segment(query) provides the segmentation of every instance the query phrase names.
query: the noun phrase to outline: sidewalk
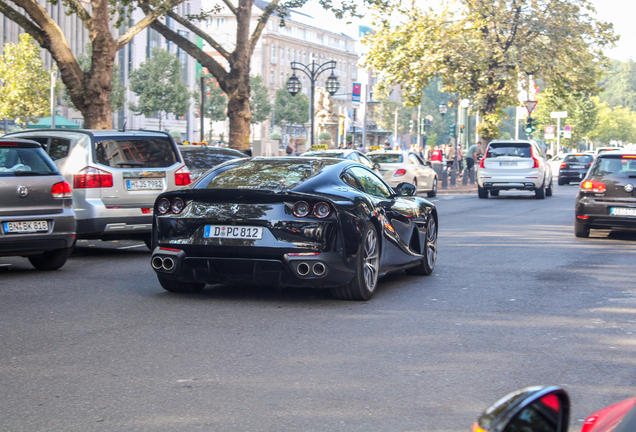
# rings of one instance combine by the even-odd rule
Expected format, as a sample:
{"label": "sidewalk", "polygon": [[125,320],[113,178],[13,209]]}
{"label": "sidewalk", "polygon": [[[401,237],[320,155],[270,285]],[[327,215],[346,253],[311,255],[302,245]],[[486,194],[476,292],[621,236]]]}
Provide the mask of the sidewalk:
{"label": "sidewalk", "polygon": [[450,187],[450,186],[446,189],[441,189],[442,182],[438,180],[438,188],[437,195],[462,194],[468,194],[472,193],[476,195],[477,193],[477,184],[472,185],[462,186],[461,179],[457,183],[457,187]]}

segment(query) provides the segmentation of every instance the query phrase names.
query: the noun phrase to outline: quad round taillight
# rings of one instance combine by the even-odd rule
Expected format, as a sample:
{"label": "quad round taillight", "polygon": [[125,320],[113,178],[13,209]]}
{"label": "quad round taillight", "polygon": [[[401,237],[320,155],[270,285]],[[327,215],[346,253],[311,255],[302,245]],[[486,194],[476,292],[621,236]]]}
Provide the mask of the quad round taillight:
{"label": "quad round taillight", "polygon": [[327,203],[323,202],[320,202],[315,205],[313,209],[313,213],[316,217],[321,218],[325,218],[329,216],[331,212],[331,208]]}
{"label": "quad round taillight", "polygon": [[293,214],[297,217],[303,217],[307,216],[310,212],[311,209],[310,204],[304,201],[300,201],[296,203],[295,203],[292,210],[293,210]]}
{"label": "quad round taillight", "polygon": [[171,205],[171,209],[174,214],[178,214],[182,212],[185,206],[185,202],[180,198],[176,197],[178,198],[173,199]]}
{"label": "quad round taillight", "polygon": [[166,214],[169,210],[170,212],[170,201],[166,198],[162,198],[158,201],[157,206],[157,210],[161,215]]}

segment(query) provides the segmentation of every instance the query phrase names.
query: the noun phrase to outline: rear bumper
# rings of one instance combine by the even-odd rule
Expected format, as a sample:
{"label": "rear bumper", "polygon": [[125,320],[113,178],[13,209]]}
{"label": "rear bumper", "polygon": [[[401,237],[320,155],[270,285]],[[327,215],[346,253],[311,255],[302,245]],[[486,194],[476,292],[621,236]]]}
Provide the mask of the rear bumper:
{"label": "rear bumper", "polygon": [[[74,214],[71,209],[65,209],[63,213],[51,215],[42,215],[26,217],[18,216],[4,217],[0,216],[0,256],[10,256],[35,254],[47,251],[71,247],[75,241],[76,235],[76,223]],[[33,220],[44,220],[48,221],[50,227],[48,232],[36,233],[5,233],[2,222],[19,221],[31,221]]]}
{"label": "rear bumper", "polygon": [[575,213],[577,220],[589,228],[604,229],[636,229],[636,216],[614,216],[610,214],[610,208],[615,207],[632,208],[636,209],[636,202],[632,204],[626,203],[601,203],[589,198],[584,200],[579,199],[576,204]]}
{"label": "rear bumper", "polygon": [[492,174],[481,168],[478,172],[477,181],[479,186],[485,189],[508,190],[516,189],[519,190],[535,190],[541,187],[544,182],[544,176],[537,173],[530,173],[527,175],[508,175],[504,176]]}
{"label": "rear bumper", "polygon": [[580,171],[565,171],[561,170],[559,173],[558,177],[560,180],[571,181],[577,182],[582,180],[585,176],[587,172],[587,171],[582,172]]}
{"label": "rear bumper", "polygon": [[184,250],[177,251],[155,248],[151,260],[151,264],[155,272],[168,279],[184,282],[246,284],[253,284],[259,286],[271,286],[317,288],[329,288],[341,286],[351,281],[355,275],[355,270],[347,267],[341,255],[337,252],[324,252],[317,255],[293,256],[286,254],[268,257],[240,258],[229,258],[217,256],[188,256]]}
{"label": "rear bumper", "polygon": [[77,220],[77,232],[78,238],[87,239],[101,239],[105,240],[126,239],[136,239],[149,238],[152,230],[152,213],[146,216],[124,217],[113,217]]}

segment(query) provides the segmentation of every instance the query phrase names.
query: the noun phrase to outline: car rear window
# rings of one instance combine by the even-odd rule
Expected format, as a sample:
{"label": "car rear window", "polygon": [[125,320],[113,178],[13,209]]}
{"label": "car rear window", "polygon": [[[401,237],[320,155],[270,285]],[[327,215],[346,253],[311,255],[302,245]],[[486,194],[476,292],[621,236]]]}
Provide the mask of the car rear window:
{"label": "car rear window", "polygon": [[593,161],[593,157],[589,155],[569,155],[565,157],[564,162],[574,162],[585,163],[589,163]]}
{"label": "car rear window", "polygon": [[163,168],[168,167],[178,162],[178,157],[174,146],[169,138],[165,137],[116,137],[112,138],[103,138],[95,143],[95,150],[96,162],[110,167],[121,168],[133,167],[146,168]]}
{"label": "car rear window", "polygon": [[531,151],[530,144],[524,143],[491,143],[488,148],[487,158],[491,158],[509,156],[517,157],[530,158],[531,156]]}
{"label": "car rear window", "polygon": [[329,160],[319,159],[314,160],[299,158],[293,161],[271,160],[252,160],[237,164],[230,162],[229,168],[225,167],[208,174],[208,184],[204,181],[197,184],[197,188],[218,189],[252,189],[285,190],[292,189],[305,181],[321,172],[324,167],[333,163]]}
{"label": "car rear window", "polygon": [[636,156],[607,155],[599,158],[592,169],[592,175],[597,176],[605,176],[609,175],[622,178],[636,178]]}
{"label": "car rear window", "polygon": [[46,154],[41,148],[8,148],[4,147],[0,149],[0,176],[5,177],[24,176],[47,175],[53,175],[58,173],[55,166]]}
{"label": "car rear window", "polygon": [[190,169],[209,169],[215,166],[230,160],[248,157],[245,154],[239,155],[223,151],[206,150],[196,151],[180,151],[186,165]]}
{"label": "car rear window", "polygon": [[384,163],[403,163],[403,159],[402,154],[394,154],[389,153],[385,154],[368,155],[369,159],[370,159],[375,163],[383,164]]}

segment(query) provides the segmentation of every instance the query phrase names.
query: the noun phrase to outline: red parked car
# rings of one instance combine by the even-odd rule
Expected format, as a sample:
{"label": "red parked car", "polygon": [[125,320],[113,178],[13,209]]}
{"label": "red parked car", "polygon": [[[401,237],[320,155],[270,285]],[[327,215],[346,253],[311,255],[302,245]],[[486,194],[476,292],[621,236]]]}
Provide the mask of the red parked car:
{"label": "red parked car", "polygon": [[[472,432],[567,432],[569,420],[570,406],[569,398],[565,390],[555,387],[538,386],[525,388],[508,394],[487,409],[473,426]],[[636,432],[636,397],[627,399],[605,408],[589,416],[582,426],[581,432]]]}

